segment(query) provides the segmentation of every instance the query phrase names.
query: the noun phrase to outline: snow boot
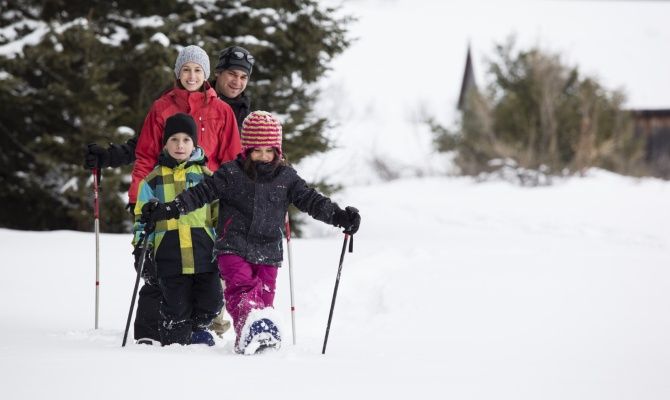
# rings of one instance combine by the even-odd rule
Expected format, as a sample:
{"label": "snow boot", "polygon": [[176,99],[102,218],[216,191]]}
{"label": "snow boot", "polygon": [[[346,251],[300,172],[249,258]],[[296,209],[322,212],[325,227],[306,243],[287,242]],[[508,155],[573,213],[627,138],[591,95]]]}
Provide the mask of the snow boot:
{"label": "snow boot", "polygon": [[217,336],[223,338],[224,333],[229,330],[232,325],[230,321],[223,318],[223,312],[213,320],[211,326],[210,324],[210,329],[215,332]]}
{"label": "snow boot", "polygon": [[209,346],[214,346],[215,342],[212,335],[206,330],[193,330],[191,334],[190,344],[205,344]]}

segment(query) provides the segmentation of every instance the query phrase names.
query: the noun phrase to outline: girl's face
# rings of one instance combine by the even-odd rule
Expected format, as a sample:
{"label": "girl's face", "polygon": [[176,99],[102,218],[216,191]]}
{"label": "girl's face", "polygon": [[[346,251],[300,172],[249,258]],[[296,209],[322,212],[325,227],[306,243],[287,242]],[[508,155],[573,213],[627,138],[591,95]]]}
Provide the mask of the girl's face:
{"label": "girl's face", "polygon": [[182,86],[187,90],[191,92],[199,90],[202,86],[205,80],[204,71],[200,65],[192,62],[186,62],[182,67],[179,74],[179,80]]}
{"label": "girl's face", "polygon": [[252,161],[262,162],[267,163],[274,161],[275,156],[275,152],[273,147],[267,146],[262,147],[258,147],[253,149],[250,154],[250,157]]}
{"label": "girl's face", "polygon": [[165,145],[165,149],[167,150],[169,155],[176,160],[180,162],[186,161],[190,158],[195,146],[191,138],[188,134],[184,133],[176,133],[169,137]]}

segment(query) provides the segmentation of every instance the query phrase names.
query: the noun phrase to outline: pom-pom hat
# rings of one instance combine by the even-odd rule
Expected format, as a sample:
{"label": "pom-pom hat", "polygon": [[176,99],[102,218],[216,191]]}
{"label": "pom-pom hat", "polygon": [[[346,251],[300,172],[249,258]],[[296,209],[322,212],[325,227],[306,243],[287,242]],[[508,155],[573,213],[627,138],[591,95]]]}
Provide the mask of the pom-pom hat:
{"label": "pom-pom hat", "polygon": [[243,154],[246,154],[249,149],[253,149],[259,147],[272,147],[276,149],[281,157],[282,151],[282,126],[278,119],[270,113],[265,111],[254,111],[247,116],[243,122],[241,132],[241,143]]}

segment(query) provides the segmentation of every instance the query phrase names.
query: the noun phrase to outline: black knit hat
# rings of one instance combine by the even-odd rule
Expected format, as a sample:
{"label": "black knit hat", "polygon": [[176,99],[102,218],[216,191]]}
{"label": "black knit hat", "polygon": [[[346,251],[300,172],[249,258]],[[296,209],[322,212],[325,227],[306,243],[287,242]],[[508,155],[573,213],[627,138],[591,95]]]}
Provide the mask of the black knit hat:
{"label": "black knit hat", "polygon": [[177,133],[184,133],[190,136],[195,146],[197,146],[197,128],[194,119],[190,115],[183,113],[177,113],[167,118],[164,130],[163,145],[167,143],[169,137]]}
{"label": "black knit hat", "polygon": [[250,76],[252,72],[255,60],[248,50],[242,47],[236,46],[232,46],[220,51],[219,60],[216,67],[216,71],[219,71],[229,69],[235,69],[240,70],[246,73]]}

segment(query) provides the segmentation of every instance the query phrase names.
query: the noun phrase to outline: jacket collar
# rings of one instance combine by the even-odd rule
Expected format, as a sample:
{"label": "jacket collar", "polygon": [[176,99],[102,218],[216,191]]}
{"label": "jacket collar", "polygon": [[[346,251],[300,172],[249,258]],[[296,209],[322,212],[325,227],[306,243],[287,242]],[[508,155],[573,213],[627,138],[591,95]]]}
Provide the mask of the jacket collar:
{"label": "jacket collar", "polygon": [[234,98],[230,98],[221,93],[217,96],[222,100],[228,104],[232,107],[237,106],[237,107],[241,106],[245,106],[246,108],[250,108],[250,98],[246,95],[246,91],[243,91],[240,95]]}
{"label": "jacket collar", "polygon": [[202,148],[198,146],[194,150],[189,160],[180,163],[168,154],[167,150],[164,150],[160,153],[158,163],[159,165],[167,167],[174,169],[180,167],[185,169],[193,165],[206,165],[207,159],[204,152]]}
{"label": "jacket collar", "polygon": [[203,103],[206,99],[209,101],[217,97],[216,91],[212,88],[208,81],[203,82],[204,91],[189,92],[188,90],[179,88],[175,86],[173,89],[168,92],[168,95],[172,97],[176,102],[184,105],[189,104],[189,105],[194,104]]}

